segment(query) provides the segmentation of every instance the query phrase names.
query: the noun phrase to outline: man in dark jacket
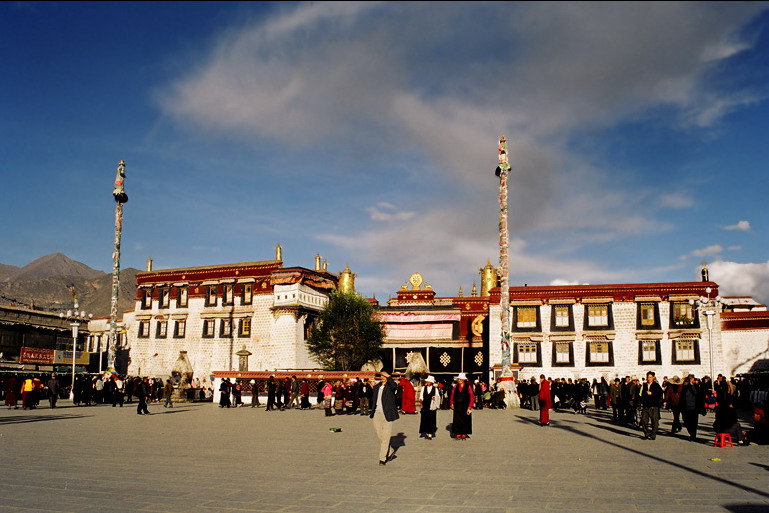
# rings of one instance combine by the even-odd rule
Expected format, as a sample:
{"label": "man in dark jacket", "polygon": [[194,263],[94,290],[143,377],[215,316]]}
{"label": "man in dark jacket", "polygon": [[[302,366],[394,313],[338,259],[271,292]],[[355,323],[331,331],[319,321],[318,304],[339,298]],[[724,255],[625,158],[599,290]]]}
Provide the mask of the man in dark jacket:
{"label": "man in dark jacket", "polygon": [[51,408],[55,408],[58,400],[60,389],[60,385],[55,373],[52,373],[50,378],[47,384],[49,395],[49,402]]}
{"label": "man in dark jacket", "polygon": [[656,380],[654,372],[650,371],[646,373],[646,381],[642,387],[640,400],[642,409],[641,420],[642,427],[644,434],[642,439],[656,439],[656,434],[659,426],[660,412],[660,406],[663,400],[663,390]]}
{"label": "man in dark jacket", "polygon": [[379,465],[385,465],[392,456],[388,456],[392,431],[392,423],[399,418],[398,409],[395,395],[398,389],[397,383],[386,372],[376,373],[375,378],[380,382],[373,387],[373,389],[370,418],[374,419],[374,428],[380,442],[379,461]]}

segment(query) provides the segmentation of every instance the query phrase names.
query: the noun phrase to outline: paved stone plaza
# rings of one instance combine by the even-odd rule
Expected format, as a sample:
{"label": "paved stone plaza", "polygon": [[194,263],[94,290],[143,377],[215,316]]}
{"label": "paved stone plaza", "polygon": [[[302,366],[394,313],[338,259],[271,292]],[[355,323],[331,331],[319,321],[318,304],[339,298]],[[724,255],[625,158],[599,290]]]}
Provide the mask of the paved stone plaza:
{"label": "paved stone plaza", "polygon": [[[350,513],[383,512],[455,513],[564,511],[569,512],[769,512],[769,447],[763,446],[720,448],[710,447],[712,414],[701,419],[701,444],[690,443],[682,438],[659,436],[656,441],[641,441],[638,431],[614,426],[603,411],[586,416],[554,412],[551,428],[538,427],[536,412],[525,410],[486,410],[473,412],[475,436],[465,442],[451,440],[446,430],[451,412],[439,411],[439,437],[431,442],[418,438],[418,415],[404,416],[394,426],[396,458],[385,467],[378,466],[376,440],[369,418],[358,416],[325,417],[322,410],[265,412],[263,408],[221,409],[210,404],[181,404],[170,410],[154,403],[150,416],[137,416],[135,403],[121,409],[108,406],[70,407],[65,400],[58,409],[0,410],[0,442],[3,472],[0,482],[0,512],[218,512]],[[669,432],[670,414],[664,413],[662,427]]]}

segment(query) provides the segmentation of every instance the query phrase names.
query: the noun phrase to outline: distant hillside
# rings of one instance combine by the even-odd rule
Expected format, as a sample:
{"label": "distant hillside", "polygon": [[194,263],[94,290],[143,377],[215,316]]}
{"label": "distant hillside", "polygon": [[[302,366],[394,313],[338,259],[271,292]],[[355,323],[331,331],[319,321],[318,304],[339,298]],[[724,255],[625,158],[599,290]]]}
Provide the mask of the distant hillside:
{"label": "distant hillside", "polygon": [[4,264],[0,264],[0,282],[2,282],[8,277],[19,269],[18,267]]}
{"label": "distant hillside", "polygon": [[[39,310],[55,312],[65,311],[73,307],[73,299],[69,286],[74,286],[80,309],[99,317],[109,316],[112,291],[112,275],[91,268],[60,253],[56,253],[39,258],[21,268],[0,264],[0,304],[14,304]],[[118,305],[118,316],[122,318],[122,311],[133,309],[136,293],[136,269],[129,268],[121,270],[121,282]]]}

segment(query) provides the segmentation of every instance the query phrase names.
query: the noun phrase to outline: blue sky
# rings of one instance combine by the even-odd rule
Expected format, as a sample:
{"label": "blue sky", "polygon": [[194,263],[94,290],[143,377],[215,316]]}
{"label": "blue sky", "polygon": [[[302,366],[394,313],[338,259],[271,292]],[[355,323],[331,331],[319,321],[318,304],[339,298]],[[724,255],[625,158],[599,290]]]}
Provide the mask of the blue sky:
{"label": "blue sky", "polygon": [[112,185],[118,160],[127,162],[122,266],[142,269],[151,255],[156,269],[272,259],[276,243],[283,244],[285,264],[311,267],[318,252],[336,273],[348,264],[357,274],[357,290],[385,301],[416,271],[441,295],[468,294],[480,266],[498,262],[496,148],[498,136],[507,135],[513,169],[510,176],[511,284],[536,284],[689,281],[699,278],[699,263],[705,261],[725,294],[752,295],[769,302],[769,258],[766,193],[769,188],[769,14],[766,3],[461,3],[428,3],[4,2],[0,6],[0,169],[2,180],[0,263],[19,266],[56,251],[110,273],[114,217]]}

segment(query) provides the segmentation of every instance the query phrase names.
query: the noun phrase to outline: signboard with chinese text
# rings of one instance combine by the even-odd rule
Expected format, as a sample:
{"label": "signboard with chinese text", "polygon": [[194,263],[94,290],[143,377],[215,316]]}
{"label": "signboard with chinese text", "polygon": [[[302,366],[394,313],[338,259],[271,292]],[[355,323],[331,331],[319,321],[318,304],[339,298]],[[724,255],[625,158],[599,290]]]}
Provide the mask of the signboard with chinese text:
{"label": "signboard with chinese text", "polygon": [[22,347],[20,355],[20,363],[48,364],[49,365],[54,363],[55,350],[51,349],[44,349],[28,347]]}

